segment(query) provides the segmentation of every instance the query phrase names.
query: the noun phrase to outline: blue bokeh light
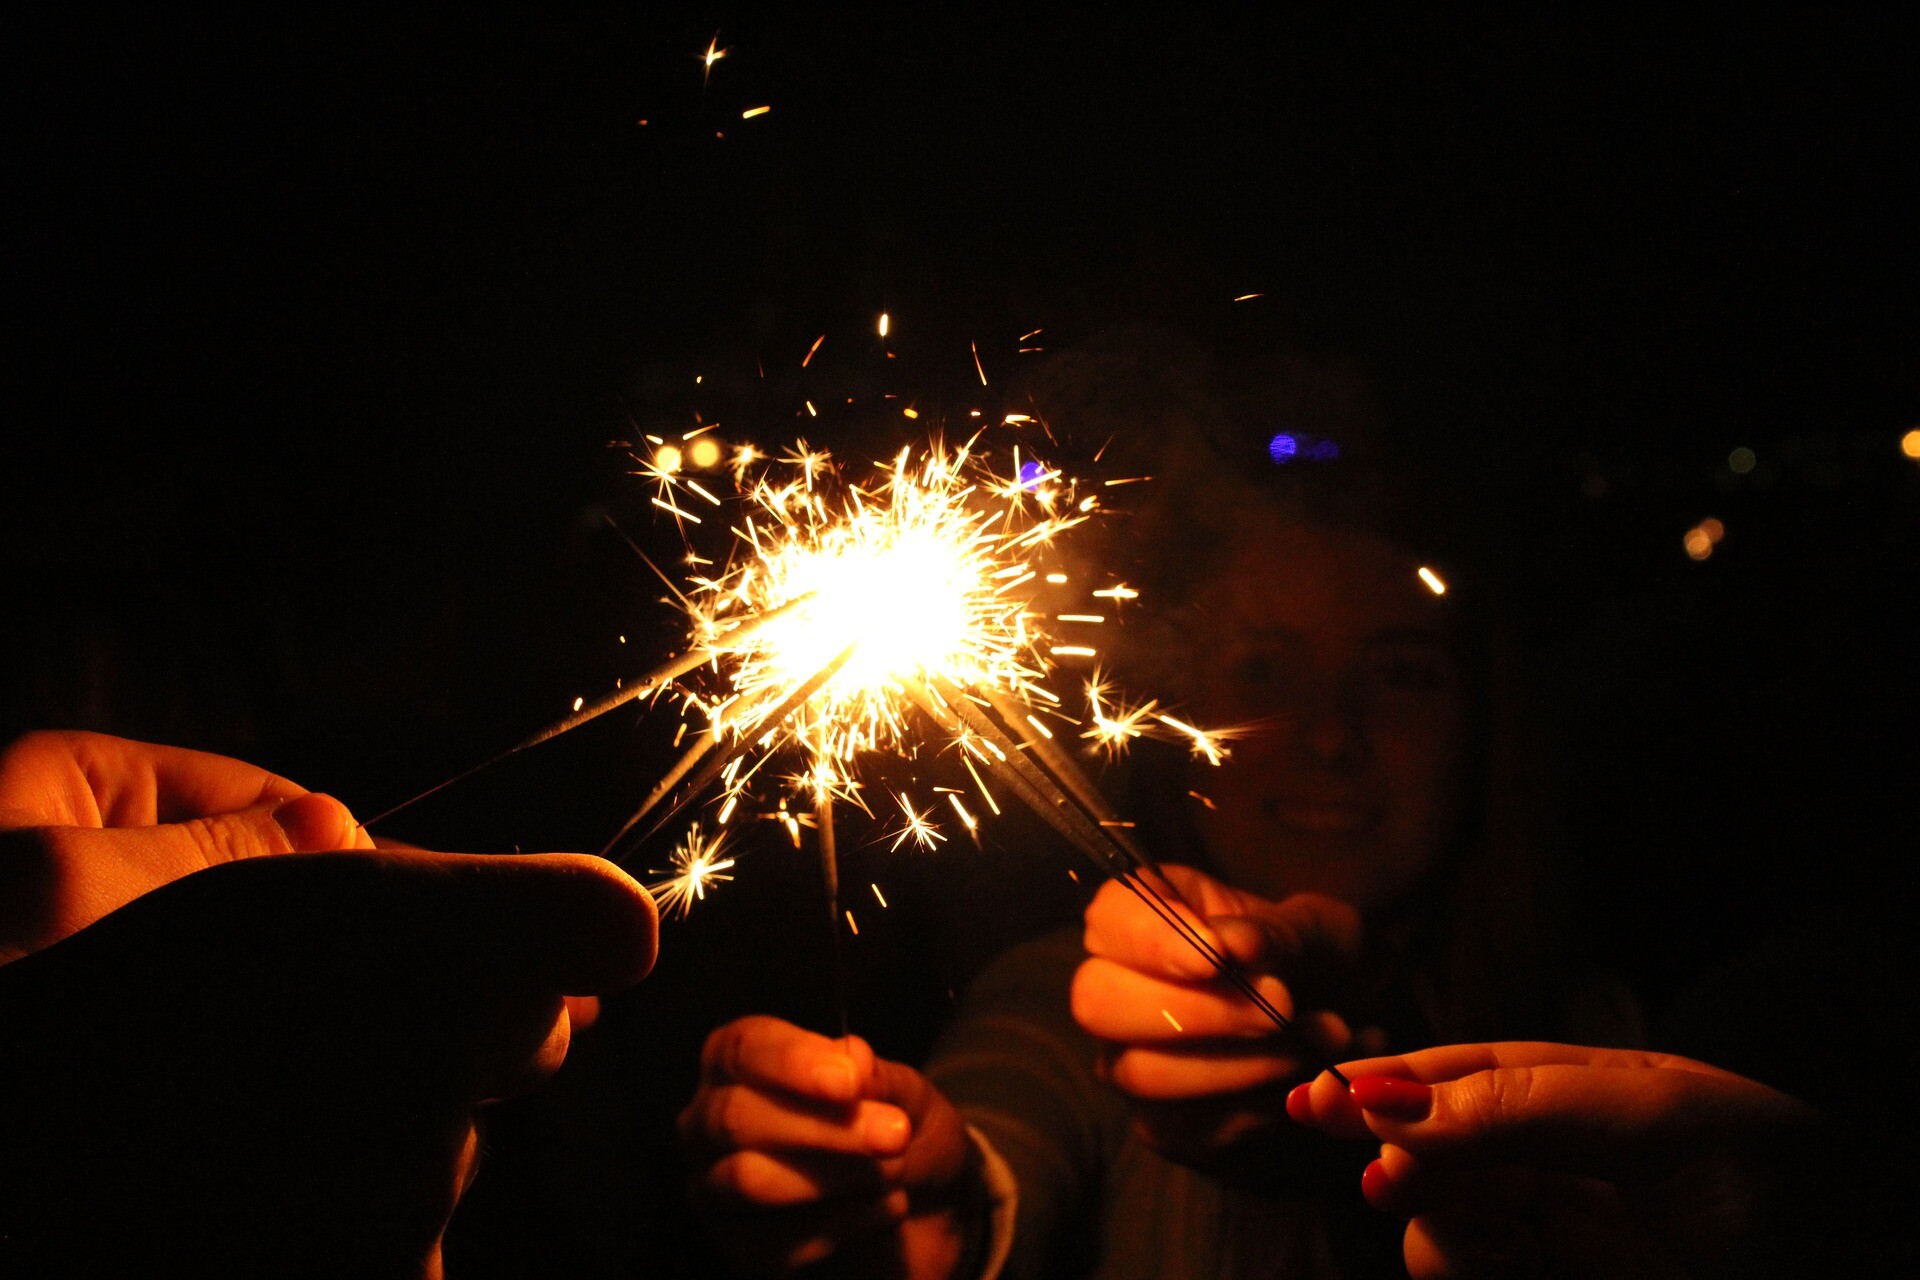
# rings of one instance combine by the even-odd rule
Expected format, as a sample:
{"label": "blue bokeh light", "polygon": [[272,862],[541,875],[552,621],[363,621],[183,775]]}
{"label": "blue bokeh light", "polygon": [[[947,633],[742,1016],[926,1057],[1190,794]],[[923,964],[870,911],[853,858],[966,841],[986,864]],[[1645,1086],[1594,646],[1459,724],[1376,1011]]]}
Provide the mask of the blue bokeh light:
{"label": "blue bokeh light", "polygon": [[1275,465],[1286,465],[1299,461],[1325,462],[1339,458],[1340,450],[1336,442],[1300,432],[1281,432],[1272,436],[1268,444],[1269,456]]}
{"label": "blue bokeh light", "polygon": [[1027,460],[1021,464],[1019,472],[1019,484],[1022,489],[1030,492],[1037,489],[1046,473],[1045,467],[1036,460]]}

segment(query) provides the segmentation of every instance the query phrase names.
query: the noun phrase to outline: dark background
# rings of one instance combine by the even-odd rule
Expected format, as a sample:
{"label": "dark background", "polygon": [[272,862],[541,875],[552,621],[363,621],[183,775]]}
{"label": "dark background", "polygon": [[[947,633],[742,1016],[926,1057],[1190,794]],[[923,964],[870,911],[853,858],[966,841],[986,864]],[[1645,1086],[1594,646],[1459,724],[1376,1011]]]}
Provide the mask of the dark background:
{"label": "dark background", "polygon": [[[930,19],[891,9],[748,18],[724,10],[532,19],[148,15],[12,31],[5,43],[8,353],[0,411],[0,560],[5,576],[0,731],[78,726],[237,754],[373,812],[562,712],[674,644],[659,590],[603,518],[659,540],[617,441],[712,420],[768,444],[794,433],[892,452],[863,415],[883,390],[967,404],[971,339],[996,375],[1034,327],[1061,344],[1137,319],[1205,335],[1228,323],[1363,363],[1407,452],[1446,466],[1503,536],[1564,773],[1571,850],[1598,879],[1591,912],[1621,943],[1614,960],[1654,1004],[1810,904],[1892,899],[1913,845],[1920,470],[1898,443],[1920,421],[1912,42],[1881,19],[1808,14],[1706,19],[1359,20],[1322,14]],[[676,1176],[663,1132],[703,1026],[750,1006],[825,1021],[824,935],[810,866],[771,853],[709,910],[669,930],[658,980],[615,1006],[552,1093],[506,1115],[452,1252],[467,1274],[551,1264],[616,1274],[651,1244],[678,1251]],[[994,888],[1035,878],[1011,826],[989,851],[860,864],[902,900],[854,946],[855,1023],[891,1052],[916,1053],[976,956],[1071,900],[1043,885],[1019,908]],[[420,807],[393,830],[446,848],[596,847],[661,758],[645,724],[619,716]],[[1709,514],[1729,531],[1708,562],[1688,560],[1681,535]],[[703,87],[699,56],[718,27],[726,54]],[[872,331],[880,310],[895,317],[890,366]]]}

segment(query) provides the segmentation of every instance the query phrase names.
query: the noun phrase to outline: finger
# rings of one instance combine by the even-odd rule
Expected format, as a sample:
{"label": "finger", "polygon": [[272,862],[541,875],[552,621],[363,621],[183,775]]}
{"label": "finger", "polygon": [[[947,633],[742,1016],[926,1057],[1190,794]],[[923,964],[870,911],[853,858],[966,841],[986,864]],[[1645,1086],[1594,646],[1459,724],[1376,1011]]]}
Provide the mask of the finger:
{"label": "finger", "polygon": [[1111,879],[1100,888],[1085,912],[1084,944],[1090,955],[1109,958],[1133,968],[1172,980],[1198,981],[1216,975],[1215,967],[1202,951],[1158,914],[1156,909],[1170,913],[1217,953],[1223,944],[1194,910],[1170,898],[1164,906],[1148,904],[1134,887]]}
{"label": "finger", "polygon": [[1417,1158],[1403,1148],[1390,1144],[1383,1144],[1377,1157],[1366,1166],[1361,1176],[1361,1192],[1368,1205],[1379,1211],[1409,1218],[1424,1209],[1436,1207],[1425,1194],[1429,1189]]}
{"label": "finger", "polygon": [[829,1103],[851,1103],[867,1093],[873,1080],[876,1057],[867,1043],[855,1036],[836,1041],[770,1016],[752,1015],[721,1026],[706,1039],[701,1055],[703,1077],[713,1083],[744,1083]]}
{"label": "finger", "polygon": [[174,823],[116,829],[76,826],[21,829],[8,834],[6,848],[0,852],[0,886],[7,901],[0,905],[0,937],[9,951],[26,954],[57,942],[150,892],[193,873],[224,863],[275,855],[343,848],[353,818],[339,802],[323,795],[309,794],[284,802],[270,801],[247,809]]}
{"label": "finger", "polygon": [[495,1102],[525,1095],[551,1079],[563,1063],[570,1046],[572,1027],[566,1000],[557,998],[519,1000],[519,1008],[494,1007],[488,1040],[474,1062],[474,1095],[483,1102]]}
{"label": "finger", "polygon": [[238,760],[202,752],[91,733],[50,731],[28,734],[0,754],[0,795],[15,797],[0,818],[0,827],[39,826],[146,826],[250,808],[303,795],[305,787]]}
{"label": "finger", "polygon": [[1320,893],[1298,893],[1274,904],[1255,899],[1254,910],[1244,914],[1209,916],[1209,921],[1242,964],[1258,967],[1278,966],[1283,973],[1303,968],[1325,968],[1339,973],[1351,969],[1361,956],[1364,934],[1360,913],[1348,903]]}
{"label": "finger", "polygon": [[887,1161],[886,1172],[896,1183],[916,1188],[949,1186],[961,1173],[972,1147],[957,1109],[918,1071],[903,1064],[877,1058],[872,1096],[900,1108],[910,1121],[910,1141],[898,1161]]}
{"label": "finger", "polygon": [[1629,1179],[1662,1170],[1709,1134],[1795,1122],[1806,1110],[1803,1105],[1755,1082],[1688,1071],[1641,1067],[1607,1068],[1553,1064],[1534,1067],[1501,1067],[1430,1086],[1410,1084],[1387,1090],[1372,1089],[1366,1080],[1355,1081],[1354,1096],[1365,1109],[1368,1126],[1378,1137],[1410,1150],[1423,1164],[1444,1167],[1520,1164],[1612,1180]]}
{"label": "finger", "polygon": [[1742,1078],[1720,1068],[1676,1055],[1635,1050],[1609,1049],[1548,1042],[1517,1041],[1438,1046],[1408,1054],[1368,1058],[1340,1064],[1342,1072],[1351,1080],[1376,1075],[1435,1083],[1498,1068],[1564,1065],[1616,1068],[1654,1068],[1686,1070],[1729,1079]]}
{"label": "finger", "polygon": [[1328,1072],[1323,1072],[1314,1079],[1295,1087],[1287,1097],[1286,1109],[1291,1119],[1342,1140],[1367,1140],[1374,1136],[1363,1111],[1352,1097],[1347,1084]]}
{"label": "finger", "polygon": [[594,996],[568,996],[563,997],[572,1029],[577,1031],[590,1028],[598,1021],[601,1010],[600,999]]}
{"label": "finger", "polygon": [[311,945],[335,952],[346,937],[369,959],[460,991],[525,990],[554,995],[606,994],[644,978],[654,958],[657,922],[652,900],[637,882],[606,860],[582,854],[492,855],[375,851],[288,855],[245,861],[200,878],[207,910],[243,910],[251,928],[261,933],[318,935]]}
{"label": "finger", "polygon": [[1276,1085],[1297,1079],[1304,1067],[1297,1057],[1243,1046],[1238,1052],[1227,1043],[1217,1042],[1198,1050],[1127,1049],[1115,1056],[1105,1070],[1112,1084],[1140,1101],[1177,1101],[1227,1094]]}
{"label": "finger", "polygon": [[896,1157],[908,1147],[912,1124],[902,1109],[887,1103],[865,1100],[841,1109],[744,1085],[704,1086],[681,1115],[679,1125],[684,1142],[696,1155],[714,1158],[744,1150],[811,1151],[874,1158]]}
{"label": "finger", "polygon": [[781,1209],[841,1197],[873,1198],[889,1189],[879,1162],[872,1159],[799,1151],[742,1150],[714,1162],[698,1175],[700,1194],[714,1203]]}
{"label": "finger", "polygon": [[[1089,1034],[1111,1041],[1129,1043],[1172,1043],[1194,1038],[1240,1037],[1265,1039],[1274,1035],[1274,1025],[1255,1004],[1237,991],[1216,983],[1170,982],[1105,958],[1090,958],[1077,969],[1069,996],[1074,1017]],[[1287,1017],[1293,1014],[1293,1000],[1284,983],[1268,974],[1253,977],[1254,988]]]}

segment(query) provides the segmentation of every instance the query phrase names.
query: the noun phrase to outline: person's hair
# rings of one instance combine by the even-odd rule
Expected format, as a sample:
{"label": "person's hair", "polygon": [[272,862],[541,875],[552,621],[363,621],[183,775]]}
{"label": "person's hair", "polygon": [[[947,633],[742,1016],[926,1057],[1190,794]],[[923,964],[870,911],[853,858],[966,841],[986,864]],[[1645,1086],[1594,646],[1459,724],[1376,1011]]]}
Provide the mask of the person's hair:
{"label": "person's hair", "polygon": [[[1356,363],[1285,349],[1235,367],[1166,335],[1112,334],[1055,362],[1041,404],[1077,432],[1114,433],[1102,470],[1113,475],[1153,475],[1153,482],[1121,490],[1134,500],[1109,518],[1095,554],[1102,568],[1139,586],[1151,602],[1117,633],[1123,670],[1153,692],[1177,688],[1205,665],[1190,641],[1206,608],[1204,592],[1238,536],[1262,519],[1380,537],[1406,554],[1410,564],[1435,566],[1447,583],[1470,706],[1460,823],[1442,865],[1405,910],[1406,970],[1428,1029],[1446,1041],[1530,1037],[1630,1039],[1638,1032],[1629,1003],[1598,1000],[1569,908],[1565,862],[1553,823],[1553,782],[1504,599],[1468,505],[1453,488],[1403,461],[1391,448],[1383,411]],[[1147,746],[1119,773],[1145,835],[1174,857],[1205,860],[1183,803],[1189,771],[1167,751]],[[1273,438],[1283,435],[1288,447],[1276,456]]]}

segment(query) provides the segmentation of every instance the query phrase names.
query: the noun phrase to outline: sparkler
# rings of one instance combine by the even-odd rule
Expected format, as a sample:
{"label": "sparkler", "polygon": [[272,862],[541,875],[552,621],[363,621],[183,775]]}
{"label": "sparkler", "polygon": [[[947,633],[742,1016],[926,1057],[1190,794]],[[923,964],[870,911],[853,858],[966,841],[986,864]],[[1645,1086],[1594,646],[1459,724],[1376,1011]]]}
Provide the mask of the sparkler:
{"label": "sparkler", "polygon": [[[1095,646],[1054,644],[1030,595],[1064,577],[1045,563],[1057,538],[1099,508],[1071,480],[1014,446],[1010,476],[994,474],[976,436],[957,448],[906,448],[863,480],[848,480],[829,456],[801,442],[775,459],[743,447],[735,456],[734,477],[742,499],[724,566],[673,589],[695,638],[686,653],[494,758],[503,759],[641,696],[677,689],[685,710],[708,722],[601,852],[621,862],[718,785],[713,835],[695,824],[654,887],[682,913],[734,865],[718,857],[728,821],[742,804],[754,805],[754,781],[770,758],[798,752],[805,766],[782,785],[811,809],[840,969],[836,803],[865,807],[859,766],[876,755],[914,756],[924,744],[910,714],[916,707],[947,739],[990,812],[1001,811],[987,782],[1026,805],[1064,840],[1132,892],[1282,1030],[1292,1024],[1217,946],[1042,718],[1080,726],[1043,682],[1055,657],[1098,656]],[[1085,734],[1114,752],[1144,734],[1179,737],[1212,764],[1224,758],[1226,734],[1187,724],[1149,702],[1130,708],[1112,702],[1097,673],[1087,690],[1093,725]],[[718,507],[720,499],[654,454],[641,469],[658,487],[655,503],[683,518],[682,488]],[[904,822],[892,844],[930,848],[945,838],[931,813],[898,795]],[[1117,605],[1139,594],[1122,584],[1091,593]],[[971,835],[977,821],[949,788],[949,803]],[[797,841],[800,823],[781,794],[778,809]],[[1098,625],[1106,615],[1071,614],[1075,626]]]}

